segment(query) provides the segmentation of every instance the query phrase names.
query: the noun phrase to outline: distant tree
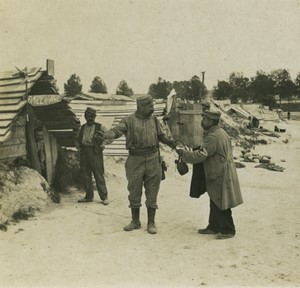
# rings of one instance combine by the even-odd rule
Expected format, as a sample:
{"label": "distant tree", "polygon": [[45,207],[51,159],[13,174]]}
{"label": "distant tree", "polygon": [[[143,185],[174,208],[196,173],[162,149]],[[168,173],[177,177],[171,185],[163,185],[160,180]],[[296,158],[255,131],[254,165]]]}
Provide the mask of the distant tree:
{"label": "distant tree", "polygon": [[245,102],[250,100],[249,85],[249,80],[248,78],[243,76],[243,73],[238,73],[234,72],[230,74],[229,79],[229,84],[231,88],[230,99],[232,103],[236,103],[240,101],[241,101]]}
{"label": "distant tree", "polygon": [[202,84],[199,77],[196,75],[194,75],[190,80],[191,87],[191,91],[192,101],[193,99],[196,103],[199,99],[200,101],[201,94]]}
{"label": "distant tree", "polygon": [[149,88],[148,91],[148,92],[153,98],[158,99],[156,98],[166,99],[173,87],[172,83],[168,82],[160,77],[159,77],[157,81],[157,83],[152,83]]}
{"label": "distant tree", "polygon": [[265,100],[268,95],[274,95],[274,84],[275,84],[271,77],[264,72],[262,71],[257,71],[256,76],[252,78],[251,77],[250,89],[253,93],[253,102],[260,103],[262,103],[264,98]]}
{"label": "distant tree", "polygon": [[207,92],[207,90],[205,86],[200,80],[200,78],[196,75],[195,75],[191,78],[190,82],[192,98],[195,102],[199,101],[206,96]]}
{"label": "distant tree", "polygon": [[217,86],[214,87],[213,92],[213,97],[218,100],[230,99],[231,88],[228,82],[224,81],[218,81],[218,82]]}
{"label": "distant tree", "polygon": [[273,110],[274,107],[276,103],[276,100],[274,95],[269,95],[271,94],[263,96],[263,99],[262,97],[261,101],[264,106],[269,106],[269,109],[272,110]]}
{"label": "distant tree", "polygon": [[102,77],[96,76],[92,82],[91,87],[90,85],[91,90],[89,91],[96,93],[108,94],[107,93],[107,88],[105,82],[100,78]]}
{"label": "distant tree", "polygon": [[133,91],[128,85],[125,80],[122,80],[119,84],[116,90],[116,94],[118,95],[122,95],[129,96],[133,95]]}
{"label": "distant tree", "polygon": [[295,81],[294,82],[295,89],[294,91],[295,97],[296,95],[299,99],[300,95],[300,72],[299,72],[296,77]]}
{"label": "distant tree", "polygon": [[281,104],[281,100],[285,98],[289,100],[292,95],[293,95],[295,88],[294,82],[291,79],[289,71],[285,69],[279,69],[272,71],[270,76],[274,82],[275,94],[280,96],[279,97],[280,101]]}
{"label": "distant tree", "polygon": [[192,97],[192,92],[191,85],[190,81],[184,80],[186,81],[174,81],[173,84],[173,88],[175,89],[177,97],[183,99],[191,99]]}
{"label": "distant tree", "polygon": [[74,96],[78,94],[82,91],[82,86],[81,82],[80,77],[75,74],[72,74],[68,80],[67,83],[64,83],[64,89],[67,96]]}

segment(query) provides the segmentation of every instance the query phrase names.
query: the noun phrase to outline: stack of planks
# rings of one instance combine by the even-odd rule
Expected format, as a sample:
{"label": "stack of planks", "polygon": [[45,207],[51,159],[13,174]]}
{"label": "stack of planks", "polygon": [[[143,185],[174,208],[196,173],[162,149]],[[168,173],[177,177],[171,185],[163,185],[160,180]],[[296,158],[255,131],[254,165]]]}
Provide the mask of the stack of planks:
{"label": "stack of planks", "polygon": [[17,70],[13,71],[3,72],[0,73],[0,143],[2,143],[9,138],[13,127],[13,122],[26,104],[27,103],[26,99],[27,95],[32,87],[41,76],[42,74],[41,68],[32,68],[27,70],[27,77],[20,74]]}

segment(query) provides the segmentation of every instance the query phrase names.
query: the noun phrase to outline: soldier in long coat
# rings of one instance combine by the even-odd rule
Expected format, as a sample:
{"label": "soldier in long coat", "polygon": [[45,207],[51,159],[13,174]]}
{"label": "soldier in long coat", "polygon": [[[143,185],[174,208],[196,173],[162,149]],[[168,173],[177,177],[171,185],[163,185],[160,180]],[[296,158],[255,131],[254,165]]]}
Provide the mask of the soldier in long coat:
{"label": "soldier in long coat", "polygon": [[243,203],[238,177],[233,159],[231,141],[227,133],[218,125],[220,117],[220,112],[204,111],[201,124],[205,131],[204,138],[204,145],[197,150],[193,151],[186,151],[182,149],[176,149],[184,162],[194,164],[203,162],[206,182],[206,189],[210,198],[210,206],[209,225],[204,229],[198,229],[199,234],[217,234],[217,239],[225,239],[233,237],[236,232],[234,222],[232,216],[231,208],[235,207]]}

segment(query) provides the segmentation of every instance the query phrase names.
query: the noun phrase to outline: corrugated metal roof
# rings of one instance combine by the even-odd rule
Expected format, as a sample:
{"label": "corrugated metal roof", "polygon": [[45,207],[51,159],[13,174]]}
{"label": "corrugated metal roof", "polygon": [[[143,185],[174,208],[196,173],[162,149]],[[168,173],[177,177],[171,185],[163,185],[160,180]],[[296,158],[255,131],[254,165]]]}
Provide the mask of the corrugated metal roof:
{"label": "corrugated metal roof", "polygon": [[32,67],[34,68],[27,69],[27,78],[26,76],[27,85],[24,78],[18,70],[4,72],[0,72],[0,143],[6,140],[10,134],[10,130],[11,124],[14,119],[18,113],[27,103],[26,96],[29,92],[31,88],[41,76],[43,72],[42,73],[41,68]]}

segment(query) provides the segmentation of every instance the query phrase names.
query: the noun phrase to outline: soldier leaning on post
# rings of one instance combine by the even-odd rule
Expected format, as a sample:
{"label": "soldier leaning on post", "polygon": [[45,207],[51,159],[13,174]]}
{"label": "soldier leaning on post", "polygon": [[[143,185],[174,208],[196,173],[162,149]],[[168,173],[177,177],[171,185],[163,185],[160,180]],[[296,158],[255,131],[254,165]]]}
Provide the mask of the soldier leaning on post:
{"label": "soldier leaning on post", "polygon": [[184,162],[193,164],[203,162],[204,168],[206,187],[210,200],[210,206],[209,225],[204,229],[199,229],[197,233],[204,234],[216,234],[218,239],[226,239],[234,237],[236,232],[232,216],[231,208],[235,207],[243,203],[240,187],[235,165],[233,159],[232,152],[231,139],[223,129],[218,125],[221,114],[217,111],[215,112],[206,110],[202,115],[203,117],[201,125],[205,131],[204,136],[204,146],[194,151],[186,151],[178,146],[176,148],[177,153],[181,156]]}
{"label": "soldier leaning on post", "polygon": [[108,194],[105,180],[104,176],[104,172],[103,153],[104,145],[110,143],[105,143],[99,136],[101,131],[109,131],[102,124],[95,122],[96,114],[96,110],[87,106],[85,113],[86,124],[82,125],[79,130],[77,134],[75,144],[80,154],[80,166],[83,179],[83,183],[86,194],[83,199],[78,200],[78,204],[79,203],[93,202],[94,194],[92,182],[92,172],[96,182],[97,191],[104,205],[108,205]]}
{"label": "soldier leaning on post", "polygon": [[159,142],[166,144],[174,149],[176,145],[174,140],[168,139],[163,132],[156,117],[152,115],[154,111],[152,96],[146,95],[137,98],[137,108],[136,112],[122,119],[118,125],[107,132],[103,134],[103,139],[116,139],[125,134],[126,140],[126,148],[130,152],[125,164],[126,176],[128,181],[129,201],[131,210],[132,220],[128,225],[124,227],[124,231],[130,231],[141,228],[140,215],[141,200],[143,185],[145,190],[147,212],[148,218],[147,231],[151,234],[157,234],[157,229],[155,223],[155,214],[157,207],[157,197],[160,185],[162,172],[161,167],[161,161],[158,148]]}

